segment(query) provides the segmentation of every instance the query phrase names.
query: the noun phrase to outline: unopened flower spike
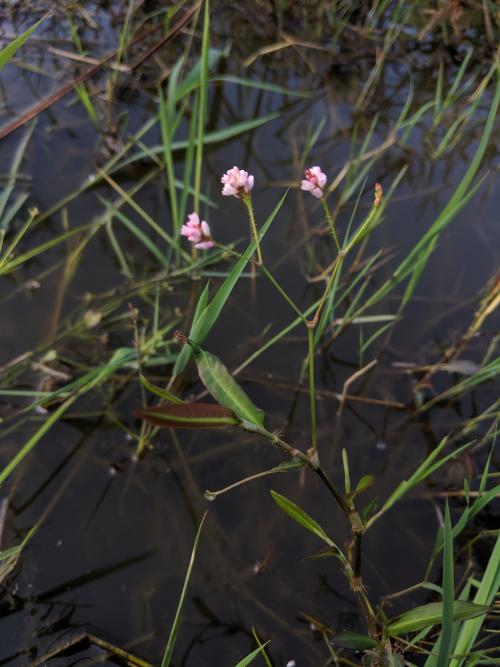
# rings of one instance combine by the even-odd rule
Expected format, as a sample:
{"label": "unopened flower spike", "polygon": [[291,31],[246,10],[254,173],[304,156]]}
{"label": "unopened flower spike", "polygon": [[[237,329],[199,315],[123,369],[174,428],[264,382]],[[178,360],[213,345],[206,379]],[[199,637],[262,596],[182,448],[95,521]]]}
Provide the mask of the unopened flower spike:
{"label": "unopened flower spike", "polygon": [[181,228],[181,235],[186,236],[189,242],[193,244],[195,248],[203,250],[213,248],[215,244],[212,238],[210,227],[207,222],[203,220],[201,222],[198,213],[194,212],[190,214],[189,213],[187,221]]}
{"label": "unopened flower spike", "polygon": [[327,180],[326,174],[322,171],[320,166],[314,166],[305,170],[304,174],[305,178],[301,182],[301,189],[310,193],[321,201],[330,229],[334,241],[338,252],[341,253],[341,247],[335,227],[334,220],[328,206],[324,190]]}
{"label": "unopened flower spike", "polygon": [[304,177],[306,178],[301,181],[301,189],[309,192],[314,196],[318,198],[323,198],[324,194],[324,190],[327,180],[326,174],[322,172],[321,168],[318,166],[314,166],[305,170]]}
{"label": "unopened flower spike", "polygon": [[374,204],[373,202],[374,207],[379,207],[382,202],[383,196],[383,189],[381,184],[376,182],[375,187]]}

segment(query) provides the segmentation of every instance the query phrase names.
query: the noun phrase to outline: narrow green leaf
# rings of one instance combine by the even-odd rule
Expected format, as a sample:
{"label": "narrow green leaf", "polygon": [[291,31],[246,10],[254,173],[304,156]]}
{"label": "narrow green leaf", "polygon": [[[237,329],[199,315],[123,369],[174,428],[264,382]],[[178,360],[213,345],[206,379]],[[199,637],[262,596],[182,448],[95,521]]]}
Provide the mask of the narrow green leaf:
{"label": "narrow green leaf", "polygon": [[[491,605],[500,588],[500,535],[497,539],[486,568],[479,587],[473,601],[478,605]],[[460,630],[459,636],[453,648],[454,656],[465,656],[471,651],[482,626],[485,616],[471,620],[467,620],[462,626]],[[465,667],[465,662],[466,658],[453,657],[450,661],[450,667]]]}
{"label": "narrow green leaf", "polygon": [[182,613],[189,583],[197,551],[203,525],[207,515],[207,513],[205,513],[200,523],[193,546],[191,556],[184,581],[179,601],[165,651],[163,659],[161,663],[161,667],[169,667],[176,640],[181,621]]}
{"label": "narrow green leaf", "polygon": [[344,483],[346,496],[349,496],[351,492],[351,486],[348,459],[347,451],[344,448],[342,451],[342,460],[344,472]]}
{"label": "narrow green leaf", "polygon": [[336,635],[333,640],[335,644],[341,647],[356,650],[366,650],[378,647],[377,646],[377,642],[368,636],[352,632],[343,632]]}
{"label": "narrow green leaf", "polygon": [[253,651],[240,661],[239,661],[235,667],[245,667],[251,663],[258,655],[262,653],[263,649],[269,642],[269,641],[264,644]]}
{"label": "narrow green leaf", "polygon": [[47,17],[45,14],[41,19],[7,45],[5,48],[0,51],[0,70],[6,65],[16,52]]}
{"label": "narrow green leaf", "polygon": [[[248,262],[248,258],[252,257],[256,247],[255,241],[252,241],[247,248],[242,258],[237,261],[229,274],[211,301],[206,307],[193,322],[188,338],[195,340],[198,344],[202,344],[204,340],[216,322],[232,291]],[[185,346],[180,353],[174,367],[173,374],[174,377],[180,373],[184,369],[190,358],[191,350],[188,346]],[[260,241],[263,238],[279,211],[285,200],[287,192],[281,198],[259,231]]]}
{"label": "narrow green leaf", "polygon": [[375,477],[372,475],[364,475],[359,481],[355,489],[351,494],[351,498],[354,498],[369,488],[373,485],[375,481]]}
{"label": "narrow green leaf", "polygon": [[454,572],[453,549],[453,534],[448,501],[446,503],[445,514],[444,537],[443,566],[443,610],[442,629],[439,641],[439,649],[437,667],[445,667],[449,666],[450,648],[453,628],[454,596]]}
{"label": "narrow green leaf", "polygon": [[259,648],[260,648],[262,656],[266,665],[266,667],[273,667],[273,666],[265,650],[265,644],[262,644],[262,643],[259,638],[255,629],[256,628],[252,628],[252,633],[256,641]]}
{"label": "narrow green leaf", "polygon": [[212,429],[238,425],[239,421],[231,410],[219,405],[204,403],[181,403],[173,405],[157,407],[153,407],[142,410],[136,410],[134,413],[135,416],[148,422],[164,428]]}
{"label": "narrow green leaf", "polygon": [[[204,146],[227,141],[235,137],[253,130],[268,122],[276,119],[280,116],[279,112],[274,112],[258,118],[242,121],[221,129],[206,133],[203,138]],[[159,144],[148,148],[147,150],[140,150],[120,162],[114,166],[107,173],[111,174],[129,165],[139,161],[151,159],[151,155],[161,155],[164,149],[163,145]],[[171,151],[183,150],[189,147],[189,139],[172,142],[171,147]]]}
{"label": "narrow green leaf", "polygon": [[335,543],[331,540],[320,525],[301,508],[290,500],[275,491],[271,490],[270,492],[274,501],[287,515],[299,524],[318,537],[331,547],[336,547]]}
{"label": "narrow green leaf", "polygon": [[[387,629],[389,636],[398,636],[438,624],[441,624],[443,619],[443,604],[440,602],[435,602],[417,607],[403,614],[390,624]],[[481,605],[465,601],[455,600],[453,604],[453,621],[471,619],[486,613],[490,607],[486,605]]]}
{"label": "narrow green leaf", "polygon": [[140,374],[140,380],[142,384],[147,390],[156,395],[174,404],[181,404],[185,402],[176,396],[166,389],[163,389],[151,383],[144,375]]}
{"label": "narrow green leaf", "polygon": [[[19,143],[14,155],[9,171],[7,183],[0,195],[0,229],[7,230],[10,222],[16,211],[16,206],[12,207],[8,214],[4,217],[5,208],[15,187],[17,176],[29,142],[36,125],[36,119],[28,127]],[[17,201],[21,201],[23,204],[28,195],[24,194],[19,196]]]}
{"label": "narrow green leaf", "polygon": [[[75,228],[62,233],[54,238],[39,245],[21,254],[8,259],[8,256],[11,249],[7,250],[2,260],[1,273],[8,273],[14,270],[26,262],[32,259],[38,255],[46,252],[74,235],[89,229],[94,225],[90,223]],[[3,261],[5,258],[5,264]]]}

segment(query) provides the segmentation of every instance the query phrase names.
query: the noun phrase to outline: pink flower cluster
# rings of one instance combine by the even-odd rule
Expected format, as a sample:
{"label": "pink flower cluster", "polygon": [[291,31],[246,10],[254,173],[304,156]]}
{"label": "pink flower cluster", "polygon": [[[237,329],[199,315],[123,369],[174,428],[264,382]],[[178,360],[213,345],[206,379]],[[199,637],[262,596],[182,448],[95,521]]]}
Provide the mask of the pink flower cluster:
{"label": "pink flower cluster", "polygon": [[221,181],[224,186],[221,193],[226,196],[234,196],[238,198],[249,195],[254,185],[254,176],[249,174],[247,171],[241,170],[236,166],[229,170],[222,176]]}
{"label": "pink flower cluster", "polygon": [[324,186],[326,185],[327,177],[321,170],[320,166],[313,166],[305,171],[305,179],[301,181],[301,189],[309,192],[314,196],[321,199],[324,195]]}
{"label": "pink flower cluster", "polygon": [[194,244],[195,248],[204,250],[212,248],[215,244],[212,238],[210,227],[206,221],[200,221],[198,214],[194,212],[188,215],[187,223],[181,226],[181,235],[186,236],[189,241]]}

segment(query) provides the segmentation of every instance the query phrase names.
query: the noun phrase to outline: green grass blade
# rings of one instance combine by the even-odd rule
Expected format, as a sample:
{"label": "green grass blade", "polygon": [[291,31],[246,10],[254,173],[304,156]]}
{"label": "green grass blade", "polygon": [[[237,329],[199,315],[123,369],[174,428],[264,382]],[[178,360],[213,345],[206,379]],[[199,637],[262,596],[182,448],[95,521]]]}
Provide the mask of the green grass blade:
{"label": "green grass blade", "polygon": [[[497,539],[478,590],[474,598],[474,603],[481,605],[491,605],[500,588],[500,535]],[[471,651],[484,621],[484,616],[477,618],[466,621],[462,626],[458,639],[453,649],[454,656],[450,661],[449,667],[461,667],[466,665],[466,658],[455,657],[456,656],[464,656]]]}
{"label": "green grass blade", "polygon": [[182,404],[184,401],[173,394],[169,391],[161,388],[155,385],[148,380],[145,376],[141,374],[140,377],[141,384],[149,391],[154,394],[171,403],[176,404]]}
{"label": "green grass blade", "polygon": [[14,56],[16,52],[26,41],[31,35],[47,17],[49,15],[47,14],[7,45],[5,48],[0,51],[0,71],[10,60]]}
{"label": "green grass blade", "polygon": [[[203,138],[203,142],[205,146],[224,142],[243,134],[250,132],[271,121],[280,117],[280,112],[273,112],[255,119],[246,120],[221,129],[206,133]],[[138,161],[150,158],[151,155],[161,155],[164,149],[162,143],[148,148],[147,150],[142,150],[138,151],[129,157],[114,165],[113,169],[107,173],[113,173]],[[179,140],[171,144],[171,151],[184,150],[189,147],[189,140]],[[199,143],[197,138],[195,144]]]}
{"label": "green grass blade", "polygon": [[453,537],[449,505],[447,501],[445,511],[444,538],[443,565],[443,609],[442,628],[439,643],[439,650],[437,662],[437,667],[447,667],[449,663],[451,637],[452,639],[454,604],[454,571],[453,548]]}
{"label": "green grass blade", "polygon": [[[366,306],[376,303],[387,293],[414,271],[416,262],[420,273],[423,269],[423,265],[430,255],[429,246],[434,240],[455,217],[471,197],[470,189],[478,171],[492,135],[500,101],[500,74],[499,74],[494,98],[493,98],[481,138],[473,158],[461,181],[455,190],[448,203],[435,221],[396,269],[390,279],[379,288],[369,300]],[[422,257],[422,252],[427,249],[427,257]]]}
{"label": "green grass blade", "polygon": [[205,129],[207,110],[208,88],[209,58],[209,28],[210,24],[209,15],[209,0],[205,0],[202,45],[200,64],[199,95],[198,99],[199,103],[197,120],[198,121],[194,181],[194,210],[199,213],[199,203],[201,188],[201,175],[202,167]]}
{"label": "green grass blade", "polygon": [[30,140],[37,122],[35,121],[30,124],[20,142],[14,154],[11,166],[9,170],[7,185],[6,186],[0,195],[0,229],[6,230],[10,221],[4,218],[4,211],[10,197],[14,189],[17,175],[25,153],[28,144]]}
{"label": "green grass blade", "polygon": [[[431,626],[441,624],[443,620],[443,605],[440,601],[416,607],[402,614],[394,621],[390,623],[387,629],[389,636],[396,637]],[[489,610],[489,606],[459,600],[455,600],[453,606],[453,620],[456,621],[476,618],[485,614]]]}
{"label": "green grass blade", "polygon": [[198,528],[193,546],[190,560],[188,566],[183,585],[179,601],[164,654],[163,659],[161,663],[161,667],[169,667],[175,644],[180,626],[182,614],[191,575],[197,551],[203,525],[207,515],[207,513],[205,513]]}
{"label": "green grass blade", "polygon": [[[242,258],[238,260],[210,303],[193,323],[188,337],[201,345],[216,322],[232,291],[248,262],[248,258],[252,257],[256,247],[255,241],[252,241],[247,248]],[[181,351],[174,366],[173,377],[179,374],[186,367],[191,355],[191,349],[186,345]],[[261,241],[284,203],[287,193],[287,191],[279,201],[259,231],[259,240]]]}
{"label": "green grass blade", "polygon": [[246,667],[260,654],[265,654],[263,649],[269,642],[269,641],[264,644],[259,646],[258,648],[253,651],[240,661],[239,661],[235,667]]}
{"label": "green grass blade", "polygon": [[[0,264],[0,273],[5,274],[11,272],[26,262],[58,245],[69,238],[93,227],[93,223],[89,223],[60,234],[56,237],[39,245],[32,249],[15,257]],[[9,252],[5,254],[8,256]]]}

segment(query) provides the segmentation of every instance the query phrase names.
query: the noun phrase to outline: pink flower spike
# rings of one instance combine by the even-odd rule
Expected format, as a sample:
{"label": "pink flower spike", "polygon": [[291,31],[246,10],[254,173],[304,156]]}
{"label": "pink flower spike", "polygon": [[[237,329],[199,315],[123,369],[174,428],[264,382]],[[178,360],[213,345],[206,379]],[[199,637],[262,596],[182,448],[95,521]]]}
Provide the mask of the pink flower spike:
{"label": "pink flower spike", "polygon": [[197,249],[208,249],[214,247],[215,244],[212,238],[210,227],[206,221],[200,221],[198,214],[194,212],[190,214],[189,213],[187,222],[181,228],[181,235],[186,236],[189,242],[193,243]]}
{"label": "pink flower spike", "polygon": [[309,192],[314,196],[318,198],[322,198],[324,193],[323,190],[327,180],[327,176],[321,170],[320,166],[314,166],[305,171],[305,179],[301,181],[301,189]]}
{"label": "pink flower spike", "polygon": [[241,170],[235,165],[233,168],[229,170],[222,176],[221,181],[223,184],[222,194],[225,196],[234,196],[238,198],[250,195],[254,185],[254,175],[249,175],[247,171]]}

